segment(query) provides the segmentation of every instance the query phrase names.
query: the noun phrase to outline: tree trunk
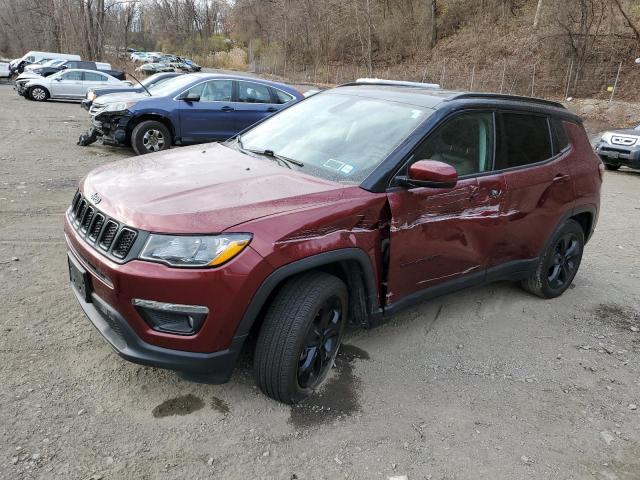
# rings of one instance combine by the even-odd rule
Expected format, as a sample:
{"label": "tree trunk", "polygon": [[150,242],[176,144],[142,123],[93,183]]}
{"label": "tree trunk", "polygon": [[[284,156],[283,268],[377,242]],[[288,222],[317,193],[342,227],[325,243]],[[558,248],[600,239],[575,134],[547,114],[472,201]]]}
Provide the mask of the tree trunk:
{"label": "tree trunk", "polygon": [[543,0],[538,0],[535,14],[534,18],[533,27],[535,29],[537,29],[539,23],[542,6]]}
{"label": "tree trunk", "polygon": [[437,34],[438,36],[437,27],[437,0],[428,0],[430,4],[430,48],[432,49],[436,47],[437,41]]}

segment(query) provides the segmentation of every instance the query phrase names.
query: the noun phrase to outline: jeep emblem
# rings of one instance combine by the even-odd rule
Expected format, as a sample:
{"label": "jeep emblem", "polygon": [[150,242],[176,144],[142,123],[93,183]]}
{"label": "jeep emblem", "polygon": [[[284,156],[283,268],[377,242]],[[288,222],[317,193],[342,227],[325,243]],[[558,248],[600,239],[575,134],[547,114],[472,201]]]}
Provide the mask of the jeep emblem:
{"label": "jeep emblem", "polygon": [[91,195],[90,198],[95,205],[96,203],[96,205],[100,203],[102,199],[100,195],[97,193],[95,193]]}

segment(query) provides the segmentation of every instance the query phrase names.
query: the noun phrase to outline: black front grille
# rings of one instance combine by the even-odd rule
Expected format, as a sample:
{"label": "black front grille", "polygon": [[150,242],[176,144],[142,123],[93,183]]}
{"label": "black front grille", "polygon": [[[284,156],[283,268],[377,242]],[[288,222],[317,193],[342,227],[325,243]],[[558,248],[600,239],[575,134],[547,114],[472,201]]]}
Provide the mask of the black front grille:
{"label": "black front grille", "polygon": [[75,224],[79,224],[84,215],[87,206],[87,202],[83,198],[78,204],[75,217]]}
{"label": "black front grille", "polygon": [[138,236],[138,232],[105,215],[96,208],[78,191],[73,199],[68,215],[72,226],[86,242],[100,247],[98,251],[117,260],[124,260],[129,254]]}
{"label": "black front grille", "polygon": [[87,236],[90,241],[95,242],[99,235],[104,224],[105,218],[101,213],[98,213],[94,216],[93,223],[91,226]]}
{"label": "black front grille", "polygon": [[105,250],[109,250],[112,244],[118,229],[118,224],[112,220],[109,220],[106,225],[100,239],[99,246]]}
{"label": "black front grille", "polygon": [[83,232],[87,231],[91,222],[93,218],[94,214],[95,211],[93,207],[88,207],[85,211],[84,217],[82,218],[81,223],[81,227],[80,227]]}
{"label": "black front grille", "polygon": [[132,230],[127,228],[123,228],[120,232],[114,246],[112,251],[113,255],[119,258],[123,258],[127,255],[131,248],[135,240],[137,233]]}

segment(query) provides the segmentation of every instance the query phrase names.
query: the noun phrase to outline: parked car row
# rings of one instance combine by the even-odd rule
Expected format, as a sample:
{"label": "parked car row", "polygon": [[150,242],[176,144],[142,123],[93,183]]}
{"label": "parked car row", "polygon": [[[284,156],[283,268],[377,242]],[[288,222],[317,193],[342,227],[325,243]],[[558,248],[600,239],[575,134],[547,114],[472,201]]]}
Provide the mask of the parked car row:
{"label": "parked car row", "polygon": [[172,71],[181,71],[186,73],[191,72],[197,72],[201,71],[201,66],[197,64],[190,59],[171,54],[165,54],[161,52],[145,52],[129,48],[128,51],[130,58],[134,63],[139,62],[143,64],[135,70],[137,71],[149,74]]}
{"label": "parked car row", "polygon": [[90,110],[92,128],[80,137],[78,144],[85,146],[101,139],[103,144],[132,147],[138,155],[167,149],[174,145],[184,145],[226,140],[251,125],[303,98],[302,94],[288,85],[243,76],[197,73],[186,75],[157,74],[134,89],[119,89],[115,92],[108,89],[99,95],[95,89],[88,93],[82,105]]}
{"label": "parked car row", "polygon": [[68,54],[53,52],[29,51],[20,58],[12,60],[9,64],[10,74],[12,75],[22,73],[27,66],[38,62],[52,60],[68,60],[81,61],[81,56],[74,54]]}
{"label": "parked car row", "polygon": [[88,89],[109,85],[114,86],[126,85],[126,83],[106,73],[94,70],[78,69],[65,69],[45,77],[35,74],[24,73],[18,76],[15,82],[14,87],[19,94],[31,100],[38,101],[44,101],[52,99],[82,100],[86,95]]}

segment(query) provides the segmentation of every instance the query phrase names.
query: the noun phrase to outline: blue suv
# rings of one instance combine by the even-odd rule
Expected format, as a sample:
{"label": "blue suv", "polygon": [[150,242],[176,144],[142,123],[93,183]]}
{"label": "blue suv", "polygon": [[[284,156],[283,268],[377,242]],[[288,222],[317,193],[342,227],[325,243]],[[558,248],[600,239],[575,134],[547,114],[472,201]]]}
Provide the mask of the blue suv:
{"label": "blue suv", "polygon": [[107,103],[101,103],[100,97],[95,100],[91,109],[93,130],[80,137],[79,145],[88,145],[101,137],[104,144],[112,145],[131,146],[138,155],[167,149],[172,145],[184,145],[226,140],[251,125],[295,102],[304,98],[300,92],[284,84],[243,76],[198,73],[180,76],[165,82],[149,92],[114,94],[104,98]]}

